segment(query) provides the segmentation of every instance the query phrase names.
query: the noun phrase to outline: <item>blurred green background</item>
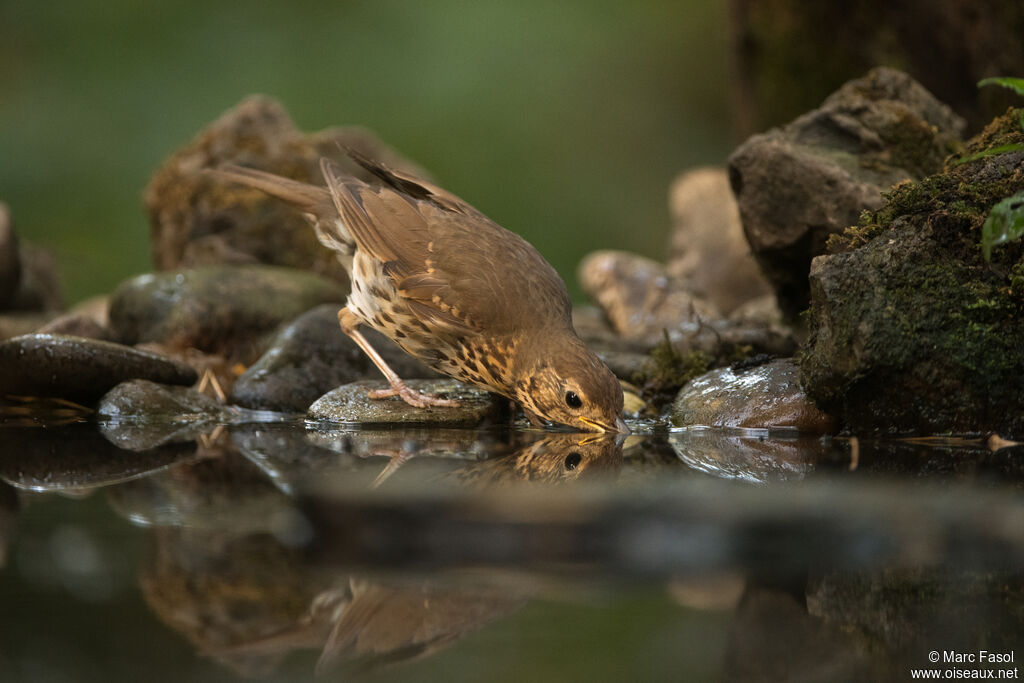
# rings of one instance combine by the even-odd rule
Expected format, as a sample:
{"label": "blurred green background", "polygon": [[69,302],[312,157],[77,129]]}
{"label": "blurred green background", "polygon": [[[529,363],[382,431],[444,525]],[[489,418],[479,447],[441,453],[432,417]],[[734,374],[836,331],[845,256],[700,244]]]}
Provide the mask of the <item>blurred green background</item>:
{"label": "blurred green background", "polygon": [[3,0],[0,4],[0,199],[9,203],[19,235],[56,251],[69,303],[109,290],[125,277],[151,269],[147,224],[141,206],[141,191],[155,167],[205,125],[248,94],[262,92],[281,100],[304,131],[349,124],[364,124],[498,222],[530,239],[563,275],[578,298],[574,270],[581,256],[596,248],[627,248],[656,257],[663,253],[668,233],[667,186],[677,173],[695,165],[723,163],[730,149],[724,3],[715,1],[522,0],[516,3],[298,0],[289,3],[180,1],[142,3],[114,0],[100,4],[67,1]]}

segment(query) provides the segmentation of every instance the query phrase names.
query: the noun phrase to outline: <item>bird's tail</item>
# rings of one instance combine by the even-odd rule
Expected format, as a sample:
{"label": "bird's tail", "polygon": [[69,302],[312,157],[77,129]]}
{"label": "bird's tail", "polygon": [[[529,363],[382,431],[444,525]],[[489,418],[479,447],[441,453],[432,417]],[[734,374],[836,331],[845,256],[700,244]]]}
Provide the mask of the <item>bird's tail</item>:
{"label": "bird's tail", "polygon": [[204,170],[208,173],[224,180],[252,187],[289,204],[303,213],[316,230],[317,237],[325,246],[345,254],[351,254],[354,244],[350,235],[343,225],[327,188],[312,184],[293,180],[285,177],[251,168],[230,164]]}

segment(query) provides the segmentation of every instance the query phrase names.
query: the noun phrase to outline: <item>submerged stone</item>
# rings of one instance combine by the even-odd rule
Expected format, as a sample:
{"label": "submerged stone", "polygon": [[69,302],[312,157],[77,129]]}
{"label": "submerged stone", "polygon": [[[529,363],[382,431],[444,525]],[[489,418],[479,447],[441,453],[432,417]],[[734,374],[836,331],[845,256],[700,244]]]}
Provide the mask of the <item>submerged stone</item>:
{"label": "submerged stone", "polygon": [[[247,408],[304,413],[315,400],[331,389],[357,380],[380,377],[380,372],[361,349],[340,329],[337,318],[338,304],[323,304],[301,315],[274,337],[265,353],[233,385],[230,401]],[[370,328],[361,330],[365,337],[398,375],[404,379],[438,377],[437,373],[418,362],[382,335]]]}
{"label": "submerged stone", "polygon": [[125,343],[157,342],[169,347],[183,349],[192,348],[220,354],[245,364],[257,358],[265,336],[281,324],[322,303],[346,301],[347,291],[342,285],[313,274],[295,269],[270,266],[211,266],[175,272],[145,274],[122,283],[111,296],[109,314],[111,328],[117,338]]}
{"label": "submerged stone", "polygon": [[805,433],[820,434],[834,431],[835,420],[820,409],[806,396],[799,383],[799,371],[793,359],[778,359],[767,363],[746,369],[726,367],[714,370],[692,380],[680,391],[670,410],[671,421],[676,427],[700,425],[705,426],[768,429],[789,428]]}
{"label": "submerged stone", "polygon": [[473,388],[454,380],[445,379],[441,380],[413,380],[406,382],[414,390],[460,401],[459,407],[443,407],[433,406],[418,408],[410,405],[398,397],[371,399],[367,392],[372,389],[387,389],[387,383],[380,381],[359,381],[342,386],[321,397],[311,405],[307,415],[309,419],[335,423],[364,424],[428,424],[440,427],[457,427],[476,426],[487,420],[497,420],[507,415],[508,400],[480,389]]}
{"label": "submerged stone", "polygon": [[90,403],[98,399],[111,388],[128,379],[143,378],[167,384],[193,384],[198,379],[195,371],[187,365],[166,357],[115,343],[66,335],[30,334],[0,342],[0,392],[11,395],[47,396],[64,398],[82,403]]}

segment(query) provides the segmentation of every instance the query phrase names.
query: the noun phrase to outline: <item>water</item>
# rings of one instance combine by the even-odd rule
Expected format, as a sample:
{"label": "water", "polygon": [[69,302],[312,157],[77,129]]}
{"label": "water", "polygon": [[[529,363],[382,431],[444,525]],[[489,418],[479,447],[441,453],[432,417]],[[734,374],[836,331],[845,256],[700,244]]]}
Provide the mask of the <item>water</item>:
{"label": "water", "polygon": [[802,437],[786,432],[664,431],[648,424],[628,439],[522,430],[326,430],[299,421],[239,425],[60,422],[52,415],[0,426],[0,670],[4,681],[289,681],[356,678],[369,681],[911,680],[911,668],[930,668],[929,653],[1013,652],[1014,663],[936,664],[941,669],[1013,669],[1024,654],[1024,448],[957,439],[880,442]]}

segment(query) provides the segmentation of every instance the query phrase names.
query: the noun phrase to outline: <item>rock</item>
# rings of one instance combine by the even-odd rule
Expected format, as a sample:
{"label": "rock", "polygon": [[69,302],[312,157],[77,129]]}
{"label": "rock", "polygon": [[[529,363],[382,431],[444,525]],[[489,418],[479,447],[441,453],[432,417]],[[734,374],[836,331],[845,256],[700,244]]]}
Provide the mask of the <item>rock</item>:
{"label": "rock", "polygon": [[257,190],[221,181],[201,172],[205,169],[232,162],[323,185],[319,164],[320,157],[332,158],[347,172],[369,181],[369,175],[349,159],[343,148],[350,147],[370,157],[379,159],[394,168],[427,177],[425,173],[379,141],[371,132],[360,128],[334,128],[307,135],[298,131],[282,104],[264,96],[250,96],[220,117],[158,168],[145,190],[145,201],[150,219],[153,261],[158,270],[173,270],[216,264],[265,263],[309,270],[342,283],[349,281],[334,252],[318,243],[313,230],[297,211]]}
{"label": "rock", "polygon": [[[979,246],[982,223],[994,204],[1024,188],[1024,150],[1018,149],[962,163],[951,162],[943,173],[895,188],[884,206],[834,242],[836,248],[854,250],[815,258],[810,273],[811,294],[810,335],[801,356],[801,379],[810,397],[841,416],[846,428],[857,432],[900,433],[996,432],[1005,438],[1024,438],[1024,320],[1021,303],[1024,298],[1024,247],[1019,240],[993,249],[991,263],[984,261]],[[966,157],[1008,145],[1024,143],[1018,119],[1023,110],[1012,110],[966,144]]]}
{"label": "rock", "polygon": [[683,324],[720,317],[714,306],[695,297],[679,282],[670,277],[665,266],[645,257],[630,253],[604,250],[592,253],[583,259],[578,270],[578,278],[583,289],[603,310],[614,331],[627,339],[640,340],[652,345],[662,338],[664,330],[675,330]]}
{"label": "rock", "polygon": [[68,313],[54,318],[35,331],[40,334],[67,335],[108,341],[112,341],[112,335],[110,331],[99,323],[91,316],[73,313]]}
{"label": "rock", "polygon": [[190,385],[197,381],[197,375],[191,367],[162,356],[114,343],[71,336],[33,334],[14,338],[0,343],[0,375],[3,379],[0,391],[12,395],[51,396],[64,398],[82,403],[91,403],[119,383],[129,379],[143,378],[162,383]]}
{"label": "rock", "polygon": [[772,293],[771,286],[762,274],[744,234],[737,204],[725,168],[699,168],[683,174],[674,181],[669,191],[669,203],[673,226],[670,241],[667,271],[670,276],[685,284],[687,290],[715,305],[723,313],[728,314],[745,302]]}
{"label": "rock", "polygon": [[728,320],[739,325],[749,327],[764,327],[776,329],[781,331],[785,330],[781,311],[778,305],[775,295],[771,293],[764,296],[749,300],[736,308],[729,314]]}
{"label": "rock", "polygon": [[19,253],[21,277],[18,287],[8,305],[8,310],[21,311],[60,311],[64,305],[61,285],[59,279],[56,259],[49,250],[31,244],[21,243]]}
{"label": "rock", "polygon": [[827,238],[856,223],[862,211],[880,208],[883,191],[897,183],[925,176],[940,169],[944,158],[958,148],[965,122],[904,73],[879,67],[860,79],[848,82],[818,108],[781,127],[750,138],[729,157],[729,177],[738,202],[744,231],[762,270],[774,287],[783,313],[791,320],[809,304],[809,290],[806,278],[812,257],[824,253]]}
{"label": "rock", "polygon": [[0,202],[0,310],[7,310],[12,302],[21,279],[21,266],[18,240],[11,223],[9,209],[5,203]]}
{"label": "rock", "polygon": [[834,419],[820,410],[807,398],[799,384],[799,371],[793,359],[780,359],[748,369],[719,368],[692,380],[681,390],[671,408],[671,422],[677,427],[697,425],[707,426],[768,429],[777,428],[791,428],[803,433],[818,434],[830,433],[835,427]]}
{"label": "rock", "polygon": [[60,314],[56,312],[40,312],[14,312],[0,314],[0,340],[8,339],[33,333],[51,321],[57,318]]}
{"label": "rock", "polygon": [[109,313],[111,328],[116,338],[125,343],[157,342],[169,347],[184,349],[192,347],[205,352],[217,353],[247,365],[256,359],[265,341],[263,337],[281,324],[322,303],[328,302],[343,303],[348,293],[341,285],[316,275],[288,268],[256,265],[252,266],[213,266],[176,272],[142,275],[122,283],[111,296]]}
{"label": "rock", "polygon": [[[301,315],[284,329],[270,342],[268,350],[234,383],[230,402],[250,408],[304,413],[312,402],[331,389],[361,379],[379,378],[381,374],[366,354],[340,329],[337,318],[338,304],[323,304]],[[362,333],[402,379],[428,378],[441,376],[410,356],[385,337],[370,328]]]}
{"label": "rock", "polygon": [[139,419],[161,420],[202,417],[214,420],[229,414],[229,408],[189,387],[169,386],[146,380],[129,380],[117,385],[103,396],[97,408],[98,415],[109,420],[130,418]]}
{"label": "rock", "polygon": [[414,380],[407,382],[412,389],[425,393],[431,393],[459,400],[462,404],[457,407],[437,407],[417,408],[409,405],[397,397],[382,399],[370,399],[367,393],[369,389],[384,389],[388,387],[384,381],[360,381],[342,386],[323,396],[311,405],[307,414],[308,419],[337,423],[345,423],[371,425],[392,424],[401,425],[428,424],[440,427],[476,426],[487,420],[495,421],[507,416],[508,400],[485,391],[473,388],[453,380]]}

